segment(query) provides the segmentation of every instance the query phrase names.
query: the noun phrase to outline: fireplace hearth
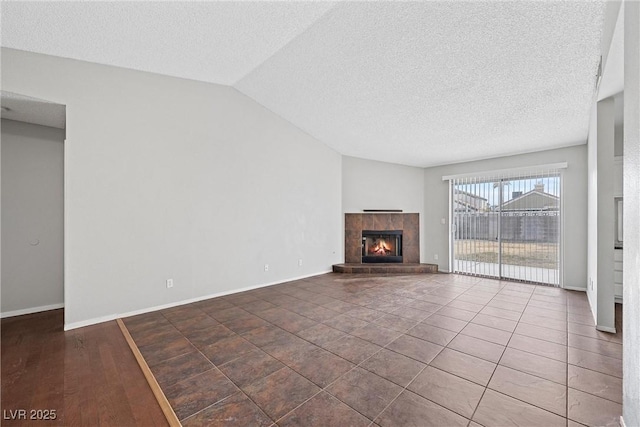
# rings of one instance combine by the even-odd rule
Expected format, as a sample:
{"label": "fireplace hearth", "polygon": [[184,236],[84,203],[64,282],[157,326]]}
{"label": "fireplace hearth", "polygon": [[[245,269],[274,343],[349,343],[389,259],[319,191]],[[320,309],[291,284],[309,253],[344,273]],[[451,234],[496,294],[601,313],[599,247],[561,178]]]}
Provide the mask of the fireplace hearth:
{"label": "fireplace hearth", "polygon": [[362,230],[362,263],[403,263],[402,248],[402,238],[403,234],[402,230]]}

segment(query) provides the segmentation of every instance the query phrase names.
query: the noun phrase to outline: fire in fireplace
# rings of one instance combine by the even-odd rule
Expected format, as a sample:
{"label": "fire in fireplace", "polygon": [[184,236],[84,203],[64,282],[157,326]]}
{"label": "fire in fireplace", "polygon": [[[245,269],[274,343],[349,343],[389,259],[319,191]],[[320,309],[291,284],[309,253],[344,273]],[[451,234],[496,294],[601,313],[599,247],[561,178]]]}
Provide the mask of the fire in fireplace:
{"label": "fire in fireplace", "polygon": [[362,230],[362,263],[403,263],[402,250],[402,230]]}

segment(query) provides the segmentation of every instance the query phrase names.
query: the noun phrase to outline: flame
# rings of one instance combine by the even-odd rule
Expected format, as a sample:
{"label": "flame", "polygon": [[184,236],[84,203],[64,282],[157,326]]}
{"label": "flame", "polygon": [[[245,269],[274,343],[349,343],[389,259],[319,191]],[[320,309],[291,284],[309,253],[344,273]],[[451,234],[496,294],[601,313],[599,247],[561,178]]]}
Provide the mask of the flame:
{"label": "flame", "polygon": [[387,246],[387,243],[382,239],[377,242],[377,244],[372,248],[372,252],[377,255],[385,255],[392,250]]}

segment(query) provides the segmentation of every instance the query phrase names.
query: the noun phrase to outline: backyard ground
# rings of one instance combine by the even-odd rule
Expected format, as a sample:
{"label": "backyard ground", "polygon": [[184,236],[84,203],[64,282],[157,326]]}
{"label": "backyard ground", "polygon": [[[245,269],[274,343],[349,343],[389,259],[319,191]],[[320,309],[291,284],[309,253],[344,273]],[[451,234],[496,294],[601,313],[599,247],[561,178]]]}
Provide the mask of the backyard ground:
{"label": "backyard ground", "polygon": [[[558,269],[558,243],[502,242],[502,263],[510,265],[518,265],[551,269]],[[459,260],[489,263],[498,263],[498,254],[499,246],[498,242],[490,240],[467,239],[467,240],[455,240],[455,258]]]}

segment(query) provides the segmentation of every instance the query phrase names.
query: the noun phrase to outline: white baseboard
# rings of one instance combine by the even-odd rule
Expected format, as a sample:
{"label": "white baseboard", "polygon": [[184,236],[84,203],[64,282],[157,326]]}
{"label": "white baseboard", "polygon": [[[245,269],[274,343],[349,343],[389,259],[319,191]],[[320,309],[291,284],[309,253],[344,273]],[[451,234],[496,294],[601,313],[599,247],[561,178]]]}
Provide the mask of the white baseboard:
{"label": "white baseboard", "polygon": [[271,282],[242,288],[228,291],[225,291],[198,297],[169,303],[165,304],[141,309],[122,313],[116,313],[104,316],[89,319],[82,321],[65,324],[64,329],[66,331],[118,319],[165,309],[209,299],[233,294],[289,282],[324,274],[331,273],[330,270],[310,274],[291,278],[284,280]]}
{"label": "white baseboard", "polygon": [[587,290],[586,288],[578,287],[568,286],[564,286],[563,289],[568,290],[575,291],[586,292]]}
{"label": "white baseboard", "polygon": [[591,299],[591,295],[587,290],[587,298],[592,316],[594,321],[594,324],[597,325],[597,319],[596,314],[593,309],[594,305]]}
{"label": "white baseboard", "polygon": [[63,308],[65,303],[58,303],[60,304],[55,304],[43,306],[28,308],[24,309],[5,312],[0,313],[0,318],[5,318],[23,315],[36,313],[46,311]]}
{"label": "white baseboard", "polygon": [[616,331],[615,327],[609,327],[596,325],[596,329],[599,331],[601,331],[611,333],[616,333]]}

